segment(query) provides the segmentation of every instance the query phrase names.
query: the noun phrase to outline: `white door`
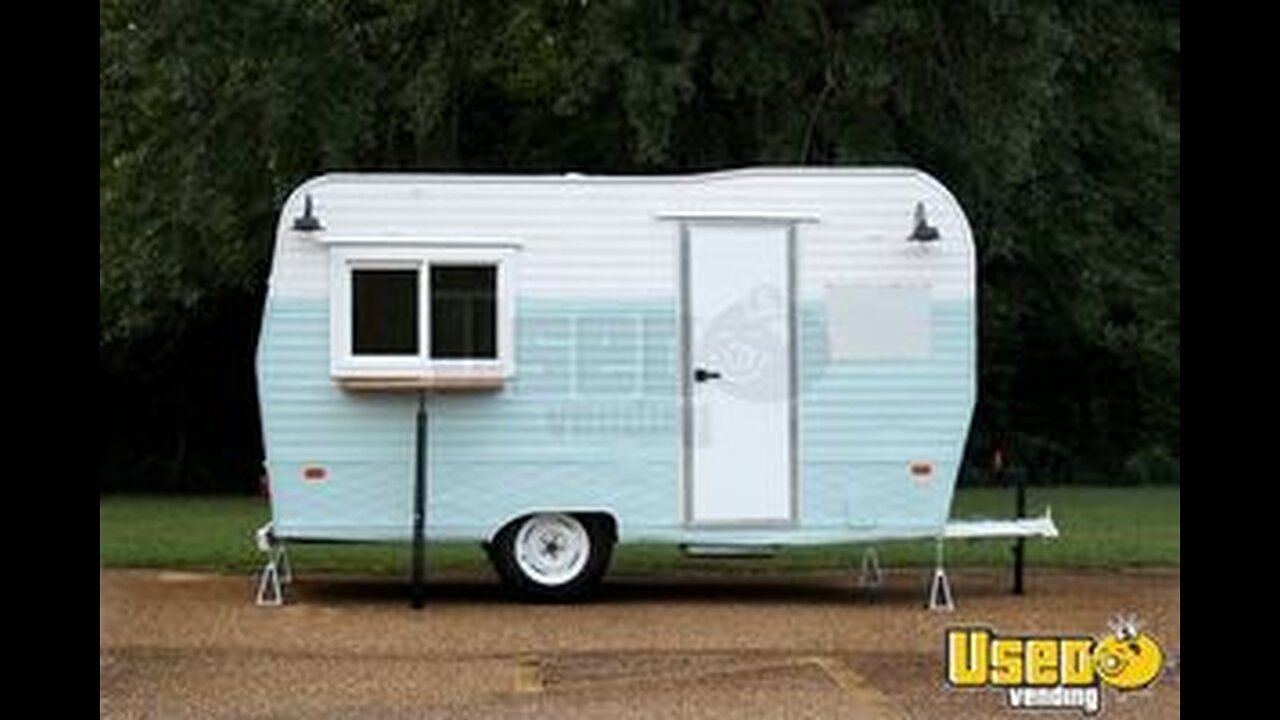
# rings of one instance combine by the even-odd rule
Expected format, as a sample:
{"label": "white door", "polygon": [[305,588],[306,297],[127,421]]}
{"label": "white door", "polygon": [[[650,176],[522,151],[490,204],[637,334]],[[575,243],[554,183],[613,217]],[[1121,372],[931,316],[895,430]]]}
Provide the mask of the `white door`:
{"label": "white door", "polygon": [[694,523],[767,523],[791,521],[793,515],[792,464],[793,389],[791,299],[791,228],[781,224],[690,224],[684,234],[686,266],[684,290],[688,321],[684,338],[687,408],[685,415],[686,487],[689,520]]}

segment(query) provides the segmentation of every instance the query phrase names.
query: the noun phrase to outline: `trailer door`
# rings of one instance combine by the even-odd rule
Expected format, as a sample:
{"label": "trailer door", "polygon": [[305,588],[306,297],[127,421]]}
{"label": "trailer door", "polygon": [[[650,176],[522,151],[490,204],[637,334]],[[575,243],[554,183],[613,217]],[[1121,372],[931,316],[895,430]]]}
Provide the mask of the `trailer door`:
{"label": "trailer door", "polygon": [[682,285],[684,320],[682,333],[685,411],[683,416],[685,519],[693,524],[767,524],[791,522],[795,516],[795,409],[794,227],[789,223],[738,221],[685,223],[681,233]]}

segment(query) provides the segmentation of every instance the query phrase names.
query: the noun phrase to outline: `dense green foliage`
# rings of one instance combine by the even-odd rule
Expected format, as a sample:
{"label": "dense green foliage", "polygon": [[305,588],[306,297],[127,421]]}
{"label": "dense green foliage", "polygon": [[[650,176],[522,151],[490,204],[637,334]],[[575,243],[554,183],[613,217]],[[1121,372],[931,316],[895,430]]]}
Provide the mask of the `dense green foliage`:
{"label": "dense green foliage", "polygon": [[1176,3],[1088,0],[1082,2],[749,0],[437,0],[414,3],[395,0],[100,0],[100,361],[105,405],[99,488],[245,488],[254,484],[260,452],[252,390],[252,353],[276,214],[287,192],[307,176],[330,170],[462,169],[506,171],[671,172],[765,164],[908,164],[928,170],[952,189],[968,212],[979,244],[981,295],[981,399],[970,457],[984,460],[995,435],[1008,438],[1017,457],[1059,480],[1177,482],[1180,451],[1180,11]]}
{"label": "dense green foliage", "polygon": [[[146,497],[114,495],[100,499],[100,562],[107,567],[155,567],[247,572],[261,567],[263,556],[253,546],[253,532],[270,518],[265,499],[229,497]],[[1031,566],[1102,567],[1180,565],[1180,492],[1178,488],[1042,488],[1029,492],[1028,511],[1037,516],[1049,505],[1062,534],[1057,540],[1028,540],[1028,556]],[[845,545],[789,548],[770,559],[738,560],[683,558],[675,544],[624,544],[614,553],[613,572],[669,571],[675,569],[748,572],[847,568],[859,557],[860,549]],[[407,570],[408,545],[298,545],[290,546],[291,559],[304,572],[327,571],[400,574]],[[952,515],[960,518],[1013,516],[1011,490],[971,487],[957,492]],[[946,555],[949,566],[1008,567],[1010,541],[949,541]],[[442,542],[428,544],[428,563],[433,573],[443,570],[476,570],[487,567],[487,560],[478,543]],[[880,554],[886,564],[926,566],[935,561],[932,541],[884,543]]]}

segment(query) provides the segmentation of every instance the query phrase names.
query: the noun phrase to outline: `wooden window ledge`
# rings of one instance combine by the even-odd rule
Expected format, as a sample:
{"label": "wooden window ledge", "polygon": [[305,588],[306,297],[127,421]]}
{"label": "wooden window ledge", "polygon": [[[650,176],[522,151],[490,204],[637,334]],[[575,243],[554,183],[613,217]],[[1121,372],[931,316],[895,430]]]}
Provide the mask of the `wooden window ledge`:
{"label": "wooden window ledge", "polygon": [[353,377],[337,378],[337,382],[345,390],[359,392],[392,391],[445,391],[456,392],[500,390],[504,384],[504,378],[497,375],[473,375],[469,376],[380,377]]}

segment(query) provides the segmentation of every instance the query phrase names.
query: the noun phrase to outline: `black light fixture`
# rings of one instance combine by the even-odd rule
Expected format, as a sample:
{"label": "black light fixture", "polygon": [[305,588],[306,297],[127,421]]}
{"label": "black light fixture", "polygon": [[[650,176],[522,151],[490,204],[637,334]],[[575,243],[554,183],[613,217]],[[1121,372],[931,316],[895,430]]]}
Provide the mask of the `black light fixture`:
{"label": "black light fixture", "polygon": [[313,215],[313,204],[311,194],[305,195],[304,214],[294,219],[293,227],[294,231],[307,232],[314,232],[324,229],[318,218]]}
{"label": "black light fixture", "polygon": [[924,206],[922,202],[918,202],[914,210],[915,224],[914,230],[908,237],[908,241],[925,243],[936,241],[940,238],[940,233],[937,228],[928,224]]}

